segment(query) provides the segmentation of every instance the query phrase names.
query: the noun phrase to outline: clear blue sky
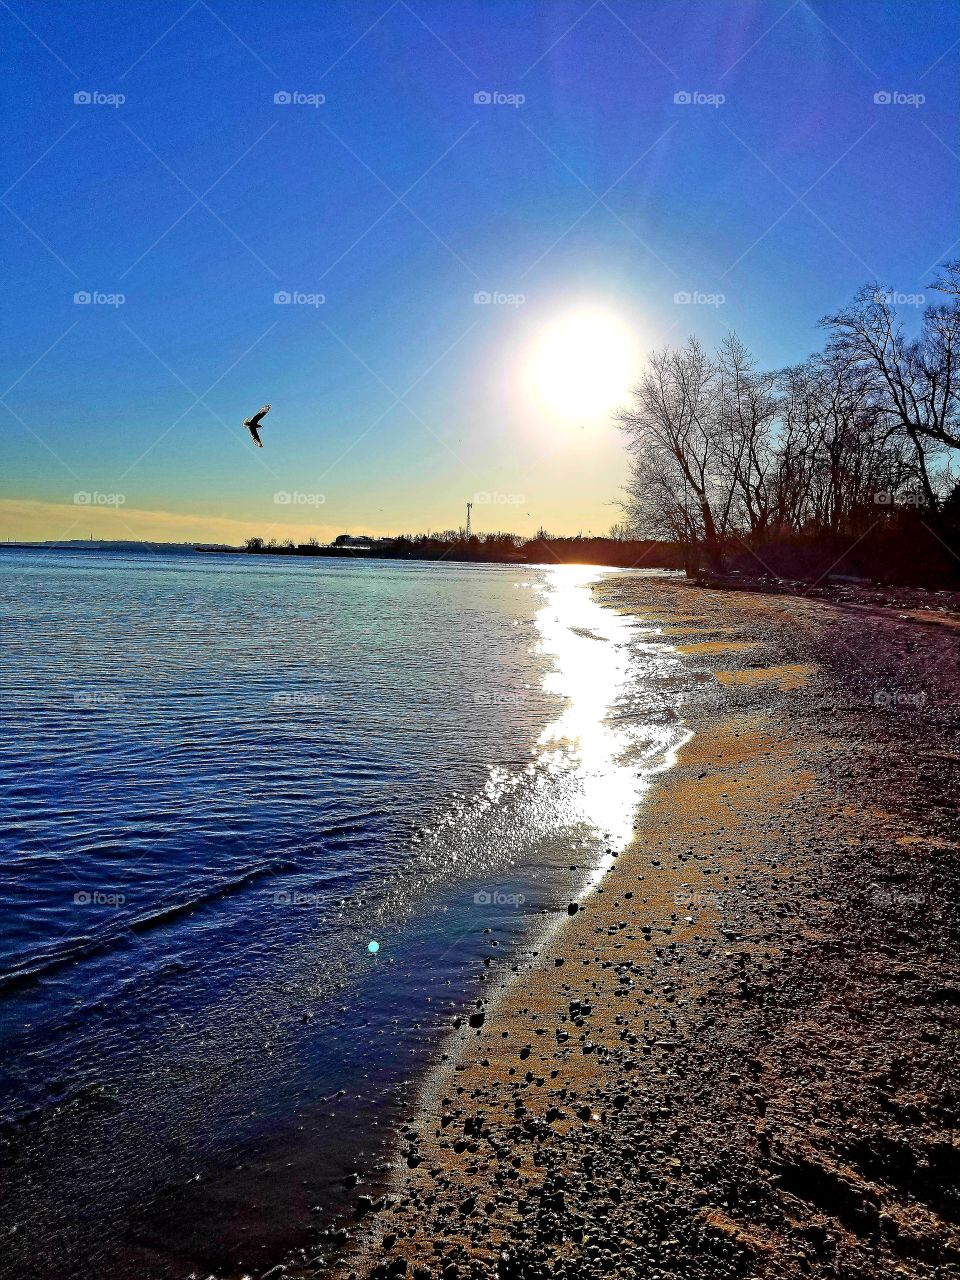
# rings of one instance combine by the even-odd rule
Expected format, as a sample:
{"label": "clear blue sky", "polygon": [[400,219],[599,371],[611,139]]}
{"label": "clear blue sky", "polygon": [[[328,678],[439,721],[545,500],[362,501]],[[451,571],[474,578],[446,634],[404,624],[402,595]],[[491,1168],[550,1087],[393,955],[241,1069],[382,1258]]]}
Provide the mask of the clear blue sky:
{"label": "clear blue sky", "polygon": [[[587,392],[609,334],[626,333],[634,369],[651,346],[696,332],[709,341],[734,327],[767,367],[799,360],[820,341],[815,322],[874,276],[909,294],[923,290],[941,259],[958,255],[957,6],[944,0],[607,3],[235,0],[52,4],[15,0],[0,7],[5,134],[0,166],[0,231],[7,286],[0,374],[4,444],[0,523],[3,535],[203,537],[448,527],[461,521],[464,501],[480,493],[473,520],[482,528],[605,530],[623,471],[621,447],[605,406],[571,417],[529,388],[531,364],[563,374],[570,345],[548,339],[558,322],[585,336]],[[265,400],[274,406],[256,451],[239,424]],[[274,303],[279,290],[325,295],[321,306]],[[122,507],[74,504],[74,493],[122,494]],[[125,295],[123,305],[74,303],[78,291]],[[522,305],[474,303],[477,291],[524,295]],[[674,303],[676,292],[723,296],[722,305]],[[922,104],[874,102],[881,92],[924,96]],[[322,106],[273,100],[280,93],[325,96]],[[124,103],[74,102],[74,94],[125,95]],[[724,96],[722,104],[674,101],[682,93]],[[524,102],[474,102],[474,94],[524,95]],[[323,494],[280,505],[274,493]]]}

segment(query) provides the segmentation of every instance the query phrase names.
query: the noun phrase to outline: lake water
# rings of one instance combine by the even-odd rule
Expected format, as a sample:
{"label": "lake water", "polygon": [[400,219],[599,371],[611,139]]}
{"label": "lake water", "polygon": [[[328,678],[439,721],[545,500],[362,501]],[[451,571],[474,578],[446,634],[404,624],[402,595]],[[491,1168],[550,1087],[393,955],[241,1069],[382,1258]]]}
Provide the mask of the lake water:
{"label": "lake water", "polygon": [[443,1031],[625,848],[652,772],[668,763],[685,734],[680,715],[688,670],[657,630],[601,604],[594,589],[619,572],[568,566],[484,566],[183,554],[0,550],[0,606],[3,618],[0,903],[0,1158],[5,1186],[0,1274],[23,1278],[257,1276],[298,1249],[315,1257],[328,1224],[346,1205],[343,1177],[354,1169],[375,1189],[394,1153],[395,1126]]}

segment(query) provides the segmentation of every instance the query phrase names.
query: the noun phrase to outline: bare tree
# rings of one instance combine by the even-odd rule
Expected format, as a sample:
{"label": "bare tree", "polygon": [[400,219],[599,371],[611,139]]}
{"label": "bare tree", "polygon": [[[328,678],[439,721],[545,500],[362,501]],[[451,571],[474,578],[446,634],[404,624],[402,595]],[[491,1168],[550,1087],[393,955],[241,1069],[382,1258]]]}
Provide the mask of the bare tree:
{"label": "bare tree", "polygon": [[713,478],[722,504],[722,526],[746,531],[755,536],[764,535],[774,513],[775,446],[773,428],[778,408],[776,393],[777,378],[775,373],[758,372],[752,357],[735,334],[730,332],[721,345],[717,359],[718,452],[722,469]]}
{"label": "bare tree", "polygon": [[960,297],[960,259],[945,263],[941,269],[940,273],[931,283],[929,287],[946,294]]}
{"label": "bare tree", "polygon": [[[821,322],[832,331],[827,351],[867,376],[892,431],[903,435],[913,447],[912,460],[927,506],[935,513],[938,502],[930,463],[947,447],[960,449],[960,406],[958,402],[958,379],[960,375],[960,304],[954,302],[926,308],[919,337],[908,339],[897,319],[891,291],[874,284],[863,288],[848,307]],[[956,285],[957,271],[951,266],[943,283],[951,293]]]}
{"label": "bare tree", "polygon": [[918,337],[908,338],[899,324],[890,291],[871,285],[861,290],[848,307],[821,322],[830,332],[826,347],[799,365],[777,372],[762,371],[737,336],[731,332],[711,357],[693,337],[682,348],[657,350],[617,420],[626,436],[631,465],[621,505],[631,529],[640,534],[664,537],[702,551],[711,568],[718,569],[736,541],[752,550],[770,538],[805,539],[836,550],[846,540],[858,545],[885,515],[890,528],[902,530],[904,507],[925,507],[924,519],[939,526],[932,540],[948,550],[955,539],[960,492],[949,466],[950,450],[960,449],[960,263],[947,263],[933,284],[948,300],[925,309]]}
{"label": "bare tree", "polygon": [[641,532],[678,537],[686,545],[701,544],[712,566],[718,567],[722,560],[724,527],[711,500],[711,476],[720,472],[722,463],[715,400],[718,370],[695,338],[691,338],[683,349],[653,352],[649,368],[633,391],[633,402],[618,413],[617,420],[625,433],[633,461],[624,508],[629,520]]}

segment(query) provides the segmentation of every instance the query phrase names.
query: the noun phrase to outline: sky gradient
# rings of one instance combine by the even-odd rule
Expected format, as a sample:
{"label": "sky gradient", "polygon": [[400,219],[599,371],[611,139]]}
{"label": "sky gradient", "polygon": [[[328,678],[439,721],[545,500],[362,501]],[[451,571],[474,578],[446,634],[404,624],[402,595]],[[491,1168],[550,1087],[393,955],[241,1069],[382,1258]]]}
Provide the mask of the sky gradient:
{"label": "sky gradient", "polygon": [[[608,408],[574,414],[530,384],[545,338],[567,320],[605,351],[608,331],[624,337],[633,377],[650,348],[697,333],[709,343],[733,327],[766,368],[798,361],[822,341],[816,322],[871,279],[920,295],[943,259],[958,256],[958,7],[938,0],[778,0],[695,3],[342,2],[12,3],[0,5],[6,144],[0,162],[0,231],[6,279],[0,405],[5,434],[0,494],[0,536],[240,540],[249,534],[296,538],[454,528],[473,499],[476,530],[606,532],[626,463]],[[240,420],[270,401],[262,452],[252,447]]]}

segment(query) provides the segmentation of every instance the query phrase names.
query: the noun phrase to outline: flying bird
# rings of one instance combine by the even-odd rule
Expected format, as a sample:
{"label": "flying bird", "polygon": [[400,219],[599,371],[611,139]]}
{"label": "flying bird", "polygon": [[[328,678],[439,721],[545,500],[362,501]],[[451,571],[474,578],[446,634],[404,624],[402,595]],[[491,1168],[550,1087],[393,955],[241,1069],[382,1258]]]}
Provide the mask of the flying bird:
{"label": "flying bird", "polygon": [[243,420],[243,424],[247,429],[256,445],[261,448],[263,447],[258,431],[263,419],[272,406],[269,403],[260,408],[256,414],[249,418]]}

